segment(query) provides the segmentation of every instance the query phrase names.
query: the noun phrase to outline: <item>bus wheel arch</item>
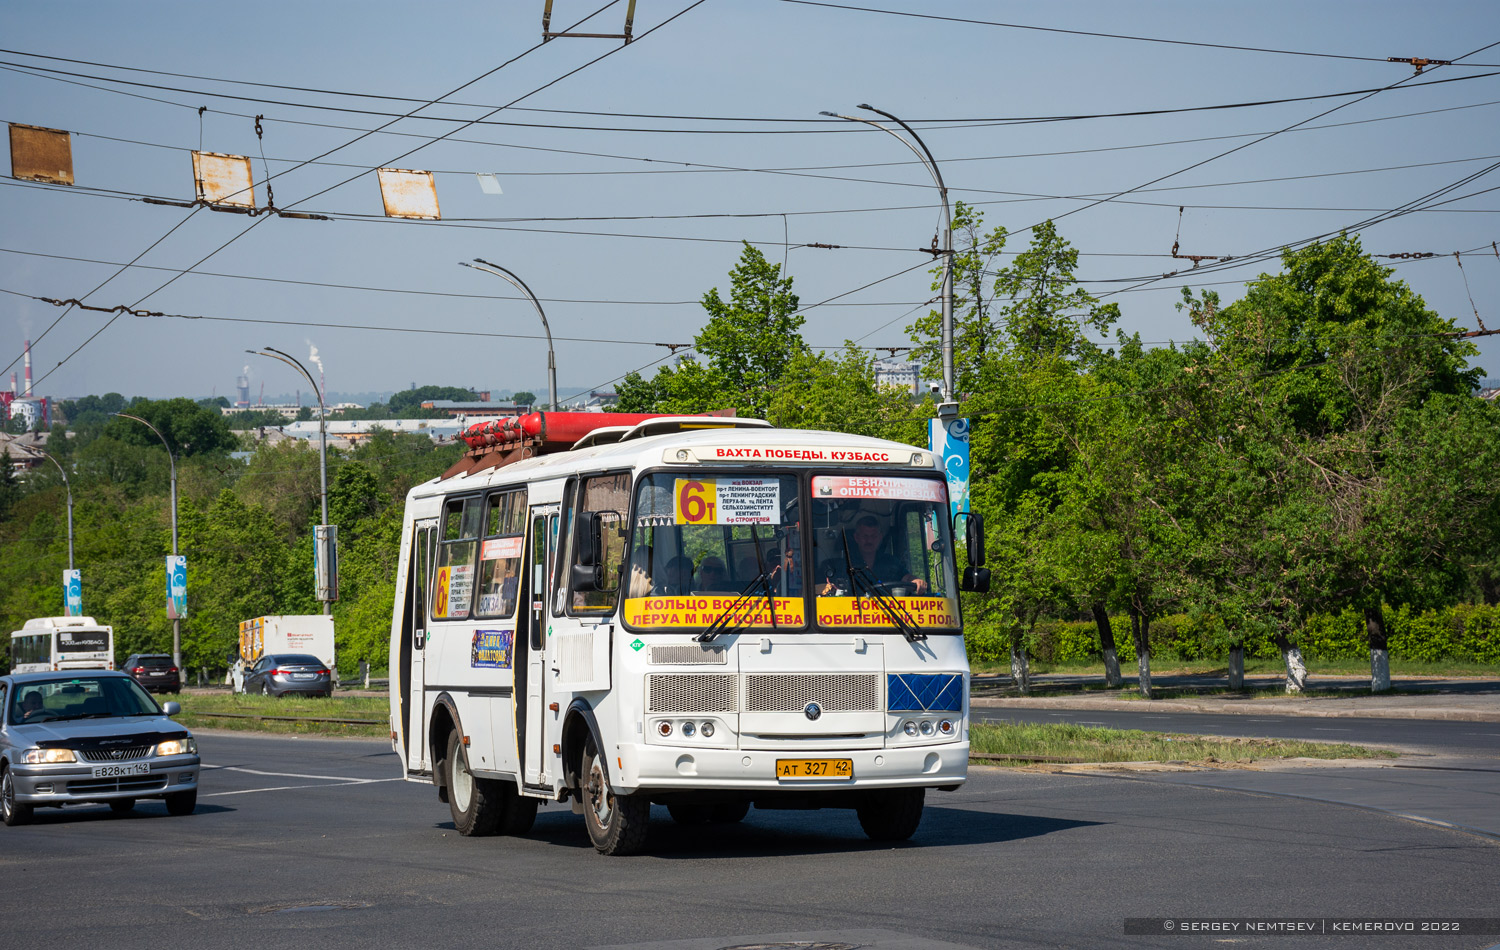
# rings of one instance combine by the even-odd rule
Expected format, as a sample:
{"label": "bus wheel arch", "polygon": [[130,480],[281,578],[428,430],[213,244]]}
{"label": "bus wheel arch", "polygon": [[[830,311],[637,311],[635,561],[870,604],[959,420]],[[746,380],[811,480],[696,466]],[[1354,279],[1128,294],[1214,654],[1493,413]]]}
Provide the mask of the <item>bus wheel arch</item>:
{"label": "bus wheel arch", "polygon": [[428,727],[428,746],[432,767],[432,782],[438,789],[440,802],[449,803],[449,792],[445,778],[445,762],[450,734],[463,735],[457,710],[448,694],[443,692],[435,701]]}
{"label": "bus wheel arch", "polygon": [[574,794],[575,805],[581,801],[582,777],[582,761],[586,744],[591,738],[596,748],[604,748],[594,710],[584,699],[574,699],[568,707],[563,725],[561,751],[563,762],[564,783]]}

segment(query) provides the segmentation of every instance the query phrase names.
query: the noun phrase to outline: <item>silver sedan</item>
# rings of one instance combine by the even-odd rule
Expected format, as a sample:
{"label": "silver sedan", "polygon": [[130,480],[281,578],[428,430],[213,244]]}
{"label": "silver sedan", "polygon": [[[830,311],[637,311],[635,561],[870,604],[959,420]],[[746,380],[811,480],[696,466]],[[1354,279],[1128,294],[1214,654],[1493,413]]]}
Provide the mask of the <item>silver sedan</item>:
{"label": "silver sedan", "polygon": [[200,765],[196,742],[189,731],[169,718],[181,711],[177,703],[167,703],[164,709],[128,674],[108,671],[26,673],[0,677],[0,817],[6,826],[30,822],[35,808],[85,803],[106,803],[117,813],[129,812],[140,798],[162,798],[170,815],[188,815],[195,809]]}

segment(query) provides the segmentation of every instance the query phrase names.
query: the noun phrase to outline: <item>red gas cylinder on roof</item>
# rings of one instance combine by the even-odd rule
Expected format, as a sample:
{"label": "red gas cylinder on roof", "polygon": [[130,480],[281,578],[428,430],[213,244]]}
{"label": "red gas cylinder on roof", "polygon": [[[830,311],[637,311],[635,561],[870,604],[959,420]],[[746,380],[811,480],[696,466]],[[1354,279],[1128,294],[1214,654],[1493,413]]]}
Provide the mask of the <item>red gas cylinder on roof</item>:
{"label": "red gas cylinder on roof", "polygon": [[547,411],[477,423],[464,430],[460,437],[473,448],[525,443],[537,444],[546,451],[556,451],[568,448],[589,433],[604,427],[634,426],[642,422],[671,415],[659,413],[612,413]]}

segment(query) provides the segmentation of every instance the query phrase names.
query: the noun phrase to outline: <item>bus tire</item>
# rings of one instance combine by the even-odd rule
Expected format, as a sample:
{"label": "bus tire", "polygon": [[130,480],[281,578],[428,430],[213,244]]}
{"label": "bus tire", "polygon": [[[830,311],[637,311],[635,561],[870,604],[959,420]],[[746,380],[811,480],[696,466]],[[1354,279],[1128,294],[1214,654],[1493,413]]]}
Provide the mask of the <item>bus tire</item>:
{"label": "bus tire", "polygon": [[649,799],[636,795],[617,795],[610,787],[606,768],[593,739],[590,735],[585,744],[581,766],[580,779],[585,825],[595,849],[605,855],[626,855],[638,853],[644,848],[648,831],[650,811]]}
{"label": "bus tire", "polygon": [[519,796],[514,783],[502,782],[505,800],[504,815],[499,828],[499,833],[508,836],[521,836],[527,834],[533,826],[536,818],[539,803],[538,799]]}
{"label": "bus tire", "polygon": [[857,814],[860,825],[870,839],[878,841],[900,841],[909,839],[917,829],[922,816],[925,794],[925,788],[903,788],[870,792],[857,807]]}
{"label": "bus tire", "polygon": [[463,836],[489,836],[498,833],[503,817],[504,794],[499,782],[474,776],[469,767],[466,748],[462,744],[460,734],[455,730],[449,734],[444,764],[447,770],[446,785],[450,810],[456,828]]}
{"label": "bus tire", "polygon": [[6,826],[15,826],[29,824],[33,815],[33,809],[31,805],[15,801],[15,787],[9,767],[0,766],[0,818]]}

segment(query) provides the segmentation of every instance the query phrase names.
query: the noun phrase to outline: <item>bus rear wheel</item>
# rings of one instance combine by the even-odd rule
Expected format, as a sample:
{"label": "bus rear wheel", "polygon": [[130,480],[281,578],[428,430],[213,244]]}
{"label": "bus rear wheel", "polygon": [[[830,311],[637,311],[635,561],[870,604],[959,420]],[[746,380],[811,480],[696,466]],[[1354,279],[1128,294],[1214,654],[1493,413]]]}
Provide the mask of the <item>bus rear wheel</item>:
{"label": "bus rear wheel", "polygon": [[596,851],[608,855],[627,855],[637,853],[645,847],[650,813],[650,800],[641,796],[616,794],[609,785],[607,769],[591,736],[586,743],[581,764],[581,794],[586,828]]}
{"label": "bus rear wheel", "polygon": [[905,788],[870,792],[857,807],[858,821],[868,837],[877,841],[900,841],[908,839],[914,834],[921,820],[925,796],[925,788]]}

